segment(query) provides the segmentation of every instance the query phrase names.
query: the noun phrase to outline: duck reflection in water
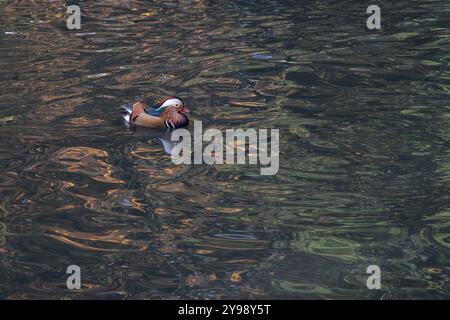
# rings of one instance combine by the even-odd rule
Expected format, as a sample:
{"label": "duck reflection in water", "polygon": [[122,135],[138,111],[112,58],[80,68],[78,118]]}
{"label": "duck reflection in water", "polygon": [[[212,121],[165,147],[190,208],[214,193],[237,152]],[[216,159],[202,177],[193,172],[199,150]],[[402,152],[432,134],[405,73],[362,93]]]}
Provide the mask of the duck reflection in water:
{"label": "duck reflection in water", "polygon": [[171,155],[174,147],[177,143],[172,142],[171,139],[172,133],[180,129],[170,130],[171,129],[164,130],[144,127],[131,125],[128,121],[123,121],[125,126],[131,131],[133,131],[135,138],[151,139],[155,139],[159,141],[163,149],[166,154]]}

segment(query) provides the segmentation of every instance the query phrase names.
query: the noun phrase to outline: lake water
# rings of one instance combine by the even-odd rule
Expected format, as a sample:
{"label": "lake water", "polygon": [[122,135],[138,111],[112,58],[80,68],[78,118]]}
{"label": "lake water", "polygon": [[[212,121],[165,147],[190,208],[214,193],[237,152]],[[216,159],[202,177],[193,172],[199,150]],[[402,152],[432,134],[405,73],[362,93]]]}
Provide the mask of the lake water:
{"label": "lake water", "polygon": [[[66,30],[66,5],[78,2],[40,1],[0,1],[0,298],[7,299],[370,299],[449,299],[450,254],[450,35],[449,24],[450,3],[443,1],[375,1],[381,8],[381,30],[367,30],[367,4],[356,1],[129,1],[79,1],[82,12],[81,30]],[[256,165],[175,165],[158,142],[158,132],[127,129],[120,120],[119,106],[142,98],[154,102],[172,94],[182,97],[191,110],[190,120],[201,120],[206,128],[276,128],[280,130],[280,169],[276,176],[261,176]],[[75,264],[82,269],[82,290],[67,290],[67,266]],[[366,285],[368,265],[378,265],[381,270],[381,290],[369,290]]]}

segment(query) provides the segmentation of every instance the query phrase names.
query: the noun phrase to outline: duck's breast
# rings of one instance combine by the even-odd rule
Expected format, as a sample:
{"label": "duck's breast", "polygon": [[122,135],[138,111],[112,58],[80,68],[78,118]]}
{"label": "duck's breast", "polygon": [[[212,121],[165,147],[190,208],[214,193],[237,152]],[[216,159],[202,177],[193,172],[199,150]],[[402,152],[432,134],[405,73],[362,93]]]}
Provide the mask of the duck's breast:
{"label": "duck's breast", "polygon": [[176,109],[172,108],[168,108],[161,114],[161,118],[162,118],[166,126],[167,127],[173,129],[180,128],[188,125],[189,121],[187,117],[187,116],[182,113],[179,113]]}

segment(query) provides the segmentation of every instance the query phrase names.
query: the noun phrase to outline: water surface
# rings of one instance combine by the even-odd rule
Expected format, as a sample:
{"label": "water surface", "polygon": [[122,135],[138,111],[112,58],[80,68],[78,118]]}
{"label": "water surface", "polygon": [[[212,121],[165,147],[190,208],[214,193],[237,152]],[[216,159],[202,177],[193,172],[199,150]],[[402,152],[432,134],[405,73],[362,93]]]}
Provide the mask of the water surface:
{"label": "water surface", "polygon": [[[449,299],[450,251],[450,104],[450,37],[448,26],[450,3],[443,1],[376,1],[382,10],[382,30],[366,30],[367,4],[356,1],[168,1],[79,1],[82,11],[82,30],[67,31],[64,1],[5,1],[0,2],[0,298],[6,299],[270,299],[388,299]],[[280,170],[276,176],[260,176],[258,166],[174,165],[151,132],[127,129],[120,120],[118,106],[142,98],[153,101],[175,94],[182,97],[191,108],[191,119],[202,120],[205,128],[280,128]],[[82,269],[82,291],[67,290],[65,268],[74,263]],[[381,266],[382,290],[368,290],[366,268],[372,264]]]}

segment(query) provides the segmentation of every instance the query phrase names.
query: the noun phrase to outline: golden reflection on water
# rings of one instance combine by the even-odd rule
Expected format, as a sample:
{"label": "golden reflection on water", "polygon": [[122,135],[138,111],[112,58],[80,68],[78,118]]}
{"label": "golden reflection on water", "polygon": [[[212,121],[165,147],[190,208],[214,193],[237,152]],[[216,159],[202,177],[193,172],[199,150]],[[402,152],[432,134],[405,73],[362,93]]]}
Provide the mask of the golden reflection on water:
{"label": "golden reflection on water", "polygon": [[[116,252],[124,250],[140,250],[138,251],[146,250],[148,246],[144,241],[133,241],[127,238],[127,234],[122,232],[124,231],[119,229],[109,231],[101,234],[76,231],[70,231],[55,227],[51,227],[46,230],[49,236],[57,240],[81,249],[97,251]],[[103,247],[109,244],[117,245],[111,248]],[[116,246],[118,245],[124,245],[122,246]],[[121,250],[120,247],[124,247]]]}
{"label": "golden reflection on water", "polygon": [[125,182],[112,176],[114,173],[113,167],[105,161],[108,157],[107,151],[88,147],[78,147],[66,148],[57,152],[51,159],[58,164],[63,165],[67,171],[75,173],[82,173],[98,181],[117,184],[125,183]]}

